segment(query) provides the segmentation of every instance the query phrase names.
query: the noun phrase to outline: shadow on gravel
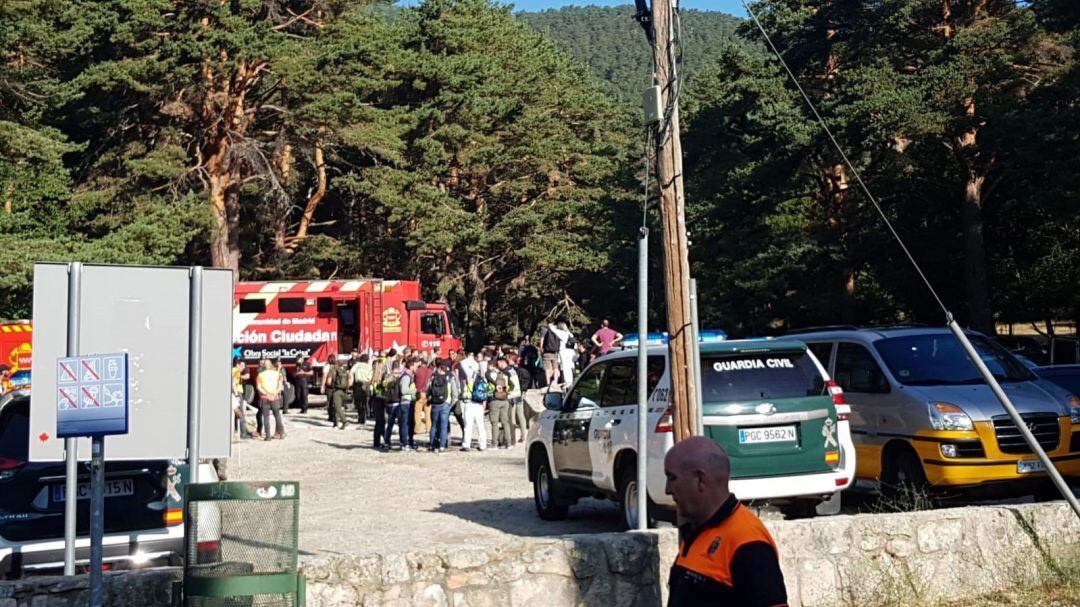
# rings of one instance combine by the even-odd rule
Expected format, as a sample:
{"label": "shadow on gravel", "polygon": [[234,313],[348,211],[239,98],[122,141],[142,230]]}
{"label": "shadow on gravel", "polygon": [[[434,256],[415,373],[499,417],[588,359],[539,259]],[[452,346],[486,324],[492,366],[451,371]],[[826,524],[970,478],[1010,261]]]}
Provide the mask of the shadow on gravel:
{"label": "shadow on gravel", "polygon": [[457,517],[473,523],[489,527],[504,533],[524,537],[554,537],[571,534],[603,533],[620,531],[620,518],[617,506],[609,502],[590,499],[584,499],[572,509],[568,519],[561,521],[543,521],[537,516],[532,498],[492,499],[443,504],[432,511]]}

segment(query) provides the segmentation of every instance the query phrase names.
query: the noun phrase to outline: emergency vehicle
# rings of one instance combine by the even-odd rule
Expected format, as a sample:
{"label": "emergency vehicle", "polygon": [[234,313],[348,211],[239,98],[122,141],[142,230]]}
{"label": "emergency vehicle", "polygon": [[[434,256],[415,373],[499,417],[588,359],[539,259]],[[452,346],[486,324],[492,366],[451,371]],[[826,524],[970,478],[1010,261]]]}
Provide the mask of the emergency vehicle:
{"label": "emergency vehicle", "polygon": [[451,350],[460,350],[461,343],[454,333],[453,318],[446,303],[427,303],[421,299],[419,282],[375,279],[281,282],[239,282],[234,289],[234,351],[246,364],[256,364],[262,358],[280,358],[290,370],[300,355],[311,357],[314,366],[321,366],[331,357],[356,351],[365,352],[408,346],[418,351],[432,351],[438,347],[444,356]]}
{"label": "emergency vehicle", "polygon": [[[835,513],[840,505],[837,493],[850,485],[855,473],[855,450],[847,420],[851,412],[839,387],[803,341],[755,339],[705,342],[700,345],[704,435],[724,446],[731,460],[731,491],[743,501],[771,502],[787,514]],[[600,357],[580,375],[566,394],[552,391],[545,394],[544,409],[527,434],[527,463],[537,514],[544,520],[566,519],[570,507],[583,497],[611,498],[620,504],[625,528],[632,529],[637,526],[637,350],[624,350]],[[649,520],[674,520],[674,500],[665,492],[664,457],[674,443],[669,367],[665,345],[647,347],[647,487]],[[656,343],[650,333],[646,345]]]}
{"label": "emergency vehicle", "polygon": [[9,367],[12,374],[18,371],[31,369],[32,355],[32,324],[26,320],[9,322],[0,322],[0,365]]}

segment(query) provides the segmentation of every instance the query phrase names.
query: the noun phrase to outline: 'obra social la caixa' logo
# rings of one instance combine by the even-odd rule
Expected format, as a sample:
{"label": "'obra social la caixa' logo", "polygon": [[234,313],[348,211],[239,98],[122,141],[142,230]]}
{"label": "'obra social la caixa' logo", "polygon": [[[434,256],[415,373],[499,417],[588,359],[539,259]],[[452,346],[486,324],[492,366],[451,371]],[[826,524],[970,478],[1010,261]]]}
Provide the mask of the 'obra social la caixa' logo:
{"label": "'obra social la caixa' logo", "polygon": [[389,307],[382,312],[382,329],[384,333],[396,333],[401,332],[402,318],[401,312],[397,308]]}

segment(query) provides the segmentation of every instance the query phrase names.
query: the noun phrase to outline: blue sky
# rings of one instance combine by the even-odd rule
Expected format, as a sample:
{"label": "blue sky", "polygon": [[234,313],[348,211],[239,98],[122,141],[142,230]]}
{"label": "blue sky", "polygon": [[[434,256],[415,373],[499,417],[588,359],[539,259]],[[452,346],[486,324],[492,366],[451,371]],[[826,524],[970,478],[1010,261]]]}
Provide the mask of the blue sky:
{"label": "blue sky", "polygon": [[[610,6],[632,3],[632,0],[499,0],[502,2],[515,4],[516,10],[534,11],[571,5],[587,5]],[[740,0],[682,0],[681,4],[682,8],[712,11],[720,11],[742,17],[746,16]],[[405,0],[400,3],[407,5],[416,5],[419,0]]]}

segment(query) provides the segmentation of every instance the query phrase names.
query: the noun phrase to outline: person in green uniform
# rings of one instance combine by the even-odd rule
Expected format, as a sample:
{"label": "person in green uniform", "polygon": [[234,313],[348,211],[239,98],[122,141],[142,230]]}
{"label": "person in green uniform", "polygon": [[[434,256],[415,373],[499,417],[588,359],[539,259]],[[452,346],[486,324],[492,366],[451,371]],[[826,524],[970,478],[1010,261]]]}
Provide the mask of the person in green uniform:
{"label": "person in green uniform", "polygon": [[335,426],[345,429],[349,423],[344,408],[348,390],[352,382],[351,374],[336,357],[330,360],[331,365],[329,370],[330,376],[327,381],[330,388],[329,399],[329,404],[333,407]]}

